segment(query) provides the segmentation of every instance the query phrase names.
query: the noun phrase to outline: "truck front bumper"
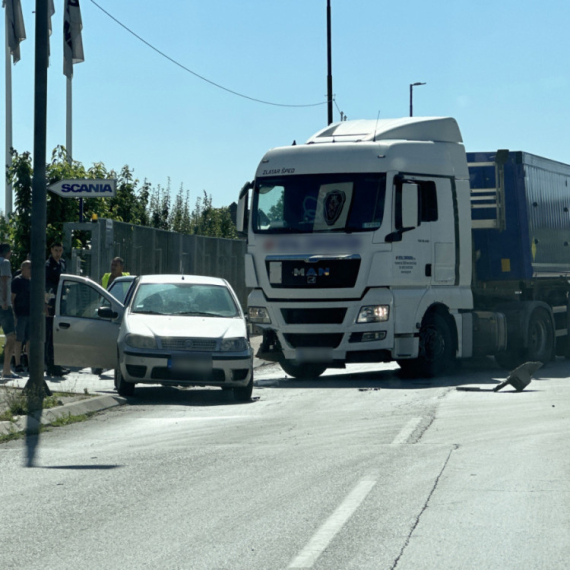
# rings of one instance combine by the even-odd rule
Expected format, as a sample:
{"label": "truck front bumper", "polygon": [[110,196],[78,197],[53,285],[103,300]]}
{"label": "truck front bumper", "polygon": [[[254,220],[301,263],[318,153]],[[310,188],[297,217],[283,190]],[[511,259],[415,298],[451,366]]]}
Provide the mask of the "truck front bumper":
{"label": "truck front bumper", "polygon": [[[267,302],[261,290],[255,290],[249,295],[248,306],[265,307],[272,323],[255,323],[256,327],[264,331],[264,342],[258,355],[259,358],[276,361],[282,359],[300,362],[314,362],[325,363],[331,367],[343,366],[348,362],[379,362],[391,360],[394,345],[393,300],[391,292],[384,288],[376,288],[368,291],[361,300],[308,301],[296,300],[284,300]],[[356,323],[361,307],[383,305],[389,307],[388,321],[378,322]]]}

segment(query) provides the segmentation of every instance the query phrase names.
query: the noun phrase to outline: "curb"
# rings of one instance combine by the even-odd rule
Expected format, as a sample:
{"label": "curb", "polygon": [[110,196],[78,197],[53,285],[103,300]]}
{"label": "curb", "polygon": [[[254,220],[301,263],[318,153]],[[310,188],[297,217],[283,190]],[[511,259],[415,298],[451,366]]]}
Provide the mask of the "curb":
{"label": "curb", "polygon": [[44,410],[38,418],[37,414],[19,417],[15,422],[8,421],[0,422],[0,435],[5,435],[25,431],[37,431],[40,425],[46,425],[63,416],[75,415],[79,415],[101,411],[114,407],[126,404],[127,400],[119,396],[109,395],[103,395]]}

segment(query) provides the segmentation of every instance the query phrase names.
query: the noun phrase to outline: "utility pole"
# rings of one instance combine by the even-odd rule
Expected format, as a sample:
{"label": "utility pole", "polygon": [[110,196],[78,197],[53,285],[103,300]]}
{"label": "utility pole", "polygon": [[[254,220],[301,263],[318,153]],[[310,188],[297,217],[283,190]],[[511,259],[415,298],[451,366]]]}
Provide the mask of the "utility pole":
{"label": "utility pole", "polygon": [[44,348],[46,320],[45,315],[45,265],[47,204],[46,169],[47,94],[48,42],[48,0],[36,0],[35,45],[35,78],[33,168],[32,202],[31,255],[32,268],[30,304],[30,352],[29,359],[30,377],[26,385],[26,390],[32,403],[41,408],[43,396],[50,392],[44,380]]}
{"label": "utility pole", "polygon": [[330,0],[327,0],[327,56],[328,64],[327,87],[327,97],[328,119],[329,126],[333,121],[333,99],[332,76],[332,57],[331,34],[331,7]]}
{"label": "utility pole", "polygon": [[410,117],[414,116],[413,115],[413,87],[417,86],[426,85],[426,83],[416,82],[417,83],[410,84]]}

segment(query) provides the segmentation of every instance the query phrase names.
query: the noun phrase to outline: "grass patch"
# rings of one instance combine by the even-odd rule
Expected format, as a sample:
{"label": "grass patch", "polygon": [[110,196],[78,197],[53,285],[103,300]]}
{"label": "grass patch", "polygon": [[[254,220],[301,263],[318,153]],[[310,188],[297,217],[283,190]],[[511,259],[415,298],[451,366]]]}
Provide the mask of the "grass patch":
{"label": "grass patch", "polygon": [[51,422],[48,426],[60,427],[62,426],[69,425],[75,423],[86,421],[92,414],[85,414],[75,415],[70,414],[62,416]]}
{"label": "grass patch", "polygon": [[[91,412],[86,414],[76,415],[68,414],[67,416],[63,416],[46,425],[42,425],[38,426],[38,430],[31,432],[35,435],[46,431],[50,431],[50,428],[55,427],[60,427],[85,421],[97,413],[95,412]],[[16,431],[14,430],[7,434],[0,434],[0,444],[6,443],[12,441],[22,439],[26,437],[26,431]]]}
{"label": "grass patch", "polygon": [[[22,389],[5,388],[0,398],[0,421],[13,421],[16,416],[28,415],[32,411],[36,410],[29,410],[29,399]],[[48,409],[63,405],[60,398],[64,395],[59,393],[55,393],[51,396],[48,396],[43,399],[42,409]]]}

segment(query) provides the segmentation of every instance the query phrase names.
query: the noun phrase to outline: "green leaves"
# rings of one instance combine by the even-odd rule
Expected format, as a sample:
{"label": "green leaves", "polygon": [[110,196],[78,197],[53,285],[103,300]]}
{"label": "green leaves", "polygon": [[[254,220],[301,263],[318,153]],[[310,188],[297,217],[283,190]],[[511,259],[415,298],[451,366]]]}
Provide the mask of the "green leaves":
{"label": "green leaves", "polygon": [[[142,184],[134,176],[134,171],[126,165],[118,172],[109,169],[101,162],[94,163],[89,169],[77,161],[69,161],[64,146],[57,146],[52,153],[51,161],[46,165],[46,185],[65,179],[117,179],[117,195],[112,198],[84,198],[84,220],[89,221],[94,213],[103,218],[183,233],[232,239],[237,239],[237,233],[228,207],[214,208],[212,204],[212,196],[203,191],[203,196],[199,196],[192,211],[190,209],[190,192],[181,186],[173,202],[171,196],[170,178],[165,188],[159,185],[153,187],[146,179]],[[31,153],[27,152],[20,154],[12,149],[13,164],[6,173],[13,186],[15,197],[15,208],[9,219],[0,217],[0,238],[13,244],[13,262],[17,268],[31,250],[31,215],[33,170]],[[64,198],[48,192],[47,199],[47,246],[55,241],[62,241],[64,222],[79,222],[79,200]],[[86,247],[87,236],[75,233],[74,247]]]}

